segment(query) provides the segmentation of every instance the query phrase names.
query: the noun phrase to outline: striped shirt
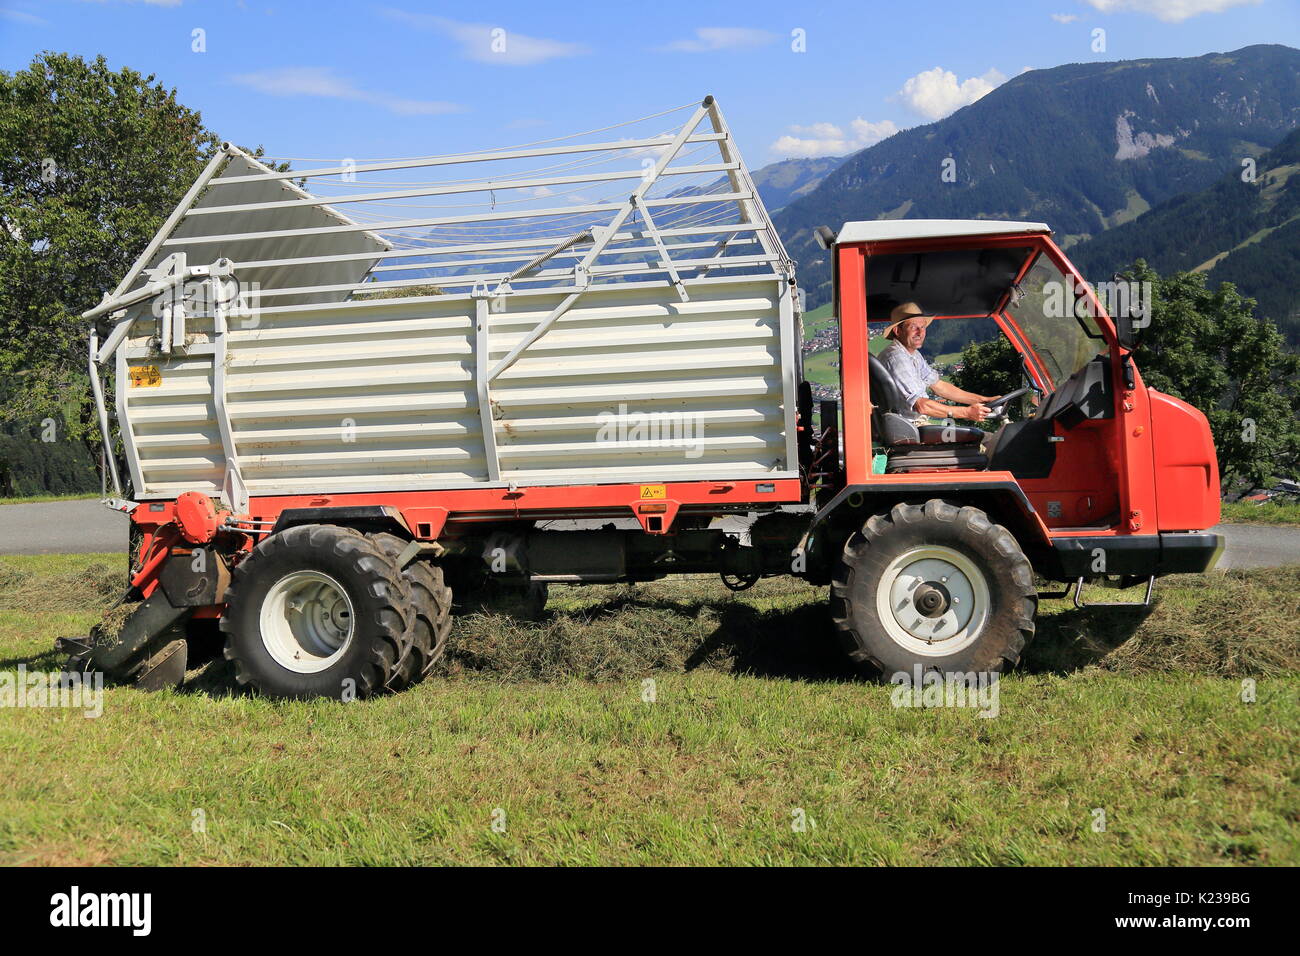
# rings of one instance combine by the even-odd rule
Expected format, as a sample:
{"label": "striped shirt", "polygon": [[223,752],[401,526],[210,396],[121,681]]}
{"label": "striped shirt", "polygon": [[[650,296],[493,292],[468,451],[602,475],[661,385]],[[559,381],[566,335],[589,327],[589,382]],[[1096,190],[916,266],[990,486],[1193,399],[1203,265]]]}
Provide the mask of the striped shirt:
{"label": "striped shirt", "polygon": [[[895,339],[877,356],[888,369],[906,396],[905,400],[910,408],[915,412],[917,400],[927,397],[928,388],[940,379],[939,373],[933,369],[918,351],[909,351]],[[925,416],[918,412],[918,417],[925,420]]]}

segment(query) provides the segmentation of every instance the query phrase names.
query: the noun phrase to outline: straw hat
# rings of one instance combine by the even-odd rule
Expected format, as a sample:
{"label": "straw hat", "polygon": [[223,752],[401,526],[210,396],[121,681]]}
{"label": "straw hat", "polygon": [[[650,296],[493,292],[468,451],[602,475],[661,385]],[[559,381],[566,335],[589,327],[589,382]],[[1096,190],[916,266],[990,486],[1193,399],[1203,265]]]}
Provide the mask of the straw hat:
{"label": "straw hat", "polygon": [[933,319],[933,315],[925,313],[918,303],[911,301],[900,304],[893,309],[890,316],[891,324],[884,329],[883,336],[892,337],[895,330],[904,322],[912,318],[922,318],[922,327],[928,326]]}

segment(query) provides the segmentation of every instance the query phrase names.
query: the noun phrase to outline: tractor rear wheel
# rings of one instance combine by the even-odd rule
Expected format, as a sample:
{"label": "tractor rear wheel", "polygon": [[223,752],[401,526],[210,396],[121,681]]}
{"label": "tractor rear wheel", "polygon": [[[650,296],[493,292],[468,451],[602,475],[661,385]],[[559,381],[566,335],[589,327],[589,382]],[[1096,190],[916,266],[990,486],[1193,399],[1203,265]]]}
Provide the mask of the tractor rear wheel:
{"label": "tractor rear wheel", "polygon": [[345,700],[363,698],[383,691],[409,648],[415,617],[409,586],[395,562],[373,539],[355,530],[331,525],[296,526],[264,539],[234,570],[221,629],[226,635],[225,657],[234,663],[239,684],[251,685],[268,696],[290,698],[328,697]]}
{"label": "tractor rear wheel", "polygon": [[842,643],[853,662],[886,677],[901,673],[912,675],[918,664],[923,671],[956,672],[1001,672],[1014,666],[1034,633],[1037,598],[1031,567],[1014,537],[980,510],[933,499],[921,505],[899,503],[886,515],[874,515],[846,541],[831,587],[831,613]]}
{"label": "tractor rear wheel", "polygon": [[[409,653],[397,664],[388,686],[392,691],[401,691],[425,678],[444,654],[451,627],[452,592],[445,584],[442,568],[425,561],[413,560],[401,571],[410,589],[415,617]],[[379,533],[371,536],[385,553],[396,561],[409,544],[406,540],[388,533]]]}

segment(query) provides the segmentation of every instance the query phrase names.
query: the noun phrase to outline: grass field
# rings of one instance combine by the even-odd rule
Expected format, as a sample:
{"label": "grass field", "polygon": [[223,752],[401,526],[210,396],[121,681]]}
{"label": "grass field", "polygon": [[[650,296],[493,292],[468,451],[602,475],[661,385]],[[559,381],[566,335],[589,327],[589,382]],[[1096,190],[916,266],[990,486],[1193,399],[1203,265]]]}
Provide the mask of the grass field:
{"label": "grass field", "polygon": [[1284,525],[1300,525],[1300,501],[1271,501],[1258,504],[1253,502],[1240,501],[1231,503],[1224,502],[1221,507],[1222,521],[1226,523]]}
{"label": "grass field", "polygon": [[59,495],[50,494],[15,497],[0,497],[0,505],[36,503],[75,500],[97,499],[102,496],[98,493],[83,493],[81,494]]}
{"label": "grass field", "polygon": [[840,388],[839,352],[830,350],[823,350],[805,355],[803,362],[804,376],[807,381],[835,388]]}
{"label": "grass field", "polygon": [[[644,585],[556,589],[541,622],[477,613],[459,621],[444,673],[403,694],[359,703],[278,703],[234,692],[223,662],[213,662],[186,691],[152,694],[110,687],[97,720],[70,709],[0,709],[0,862],[21,864],[650,863],[1139,864],[1300,863],[1300,673],[1300,567],[1166,579],[1154,611],[1077,611],[1065,601],[1047,601],[1024,670],[1000,682],[1000,716],[985,720],[973,710],[895,708],[888,687],[861,682],[847,669],[827,632],[822,590],[779,578],[732,596],[711,579],[693,578]],[[86,630],[120,582],[120,555],[0,558],[0,670],[55,668],[51,639]],[[1242,702],[1242,679],[1257,680],[1256,702]],[[800,832],[791,827],[797,810],[812,822]],[[646,679],[654,680],[655,702],[643,701]]]}
{"label": "grass field", "polygon": [[826,303],[816,308],[803,314],[803,325],[805,338],[810,338],[818,331],[830,327],[834,319],[832,303]]}

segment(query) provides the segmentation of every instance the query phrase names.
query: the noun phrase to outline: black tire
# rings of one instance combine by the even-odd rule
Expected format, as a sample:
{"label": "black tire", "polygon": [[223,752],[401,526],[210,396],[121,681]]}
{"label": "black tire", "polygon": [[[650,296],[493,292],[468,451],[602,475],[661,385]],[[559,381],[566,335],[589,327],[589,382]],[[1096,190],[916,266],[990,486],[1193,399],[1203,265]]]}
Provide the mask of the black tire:
{"label": "black tire", "polygon": [[[1034,633],[1037,598],[1032,569],[1012,534],[976,508],[933,499],[922,505],[897,503],[888,515],[875,515],[847,540],[834,574],[830,596],[832,617],[849,658],[865,669],[887,678],[901,672],[912,676],[917,665],[925,672],[1002,672],[1014,667]],[[952,593],[939,581],[921,581],[929,570],[949,562],[958,570]],[[966,575],[970,575],[969,611],[962,611],[957,593],[966,593]],[[885,620],[877,604],[893,611],[893,620]],[[943,653],[944,640],[952,640],[953,653]],[[942,563],[920,564],[923,559]]]}
{"label": "black tire", "polygon": [[[388,685],[390,690],[401,691],[424,679],[443,656],[451,629],[452,591],[445,583],[442,568],[425,561],[413,560],[401,571],[409,586],[415,615],[409,652],[398,664]],[[386,554],[396,560],[409,544],[406,540],[387,533],[378,533],[371,536]]]}
{"label": "black tire", "polygon": [[[226,637],[224,656],[234,663],[238,684],[250,685],[268,696],[300,699],[322,697],[338,699],[365,698],[385,689],[411,640],[414,615],[409,587],[393,560],[371,538],[355,530],[331,525],[297,526],[264,539],[233,571],[226,612],[220,623]],[[314,572],[332,579],[351,602],[351,634],[335,660],[319,670],[307,673],[286,666],[275,659],[262,635],[261,610],[273,588],[299,572]]]}

